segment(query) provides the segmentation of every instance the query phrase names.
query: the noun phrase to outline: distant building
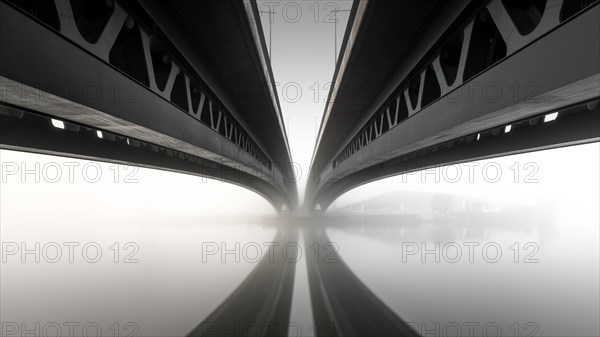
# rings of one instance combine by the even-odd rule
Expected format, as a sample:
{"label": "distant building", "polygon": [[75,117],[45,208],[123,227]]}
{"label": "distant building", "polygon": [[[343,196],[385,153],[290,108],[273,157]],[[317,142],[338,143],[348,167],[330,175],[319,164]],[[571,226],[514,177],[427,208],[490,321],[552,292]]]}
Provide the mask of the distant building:
{"label": "distant building", "polygon": [[399,191],[393,191],[359,202],[344,207],[333,211],[333,213],[342,214],[386,215],[418,215],[426,217],[445,216],[460,216],[475,213],[489,212],[492,208],[488,202],[475,198],[446,194],[437,194],[425,192]]}

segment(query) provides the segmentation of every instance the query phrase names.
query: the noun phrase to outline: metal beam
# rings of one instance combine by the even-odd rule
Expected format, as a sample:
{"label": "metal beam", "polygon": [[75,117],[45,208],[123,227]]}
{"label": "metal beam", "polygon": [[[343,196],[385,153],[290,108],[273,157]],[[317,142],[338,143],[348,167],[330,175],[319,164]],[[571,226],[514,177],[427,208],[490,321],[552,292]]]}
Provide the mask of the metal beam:
{"label": "metal beam", "polygon": [[334,200],[349,190],[373,181],[394,176],[441,166],[456,164],[555,148],[578,145],[600,141],[600,109],[597,102],[589,105],[596,107],[590,111],[587,104],[559,113],[559,117],[554,121],[546,123],[542,122],[544,115],[520,121],[520,127],[516,126],[508,133],[501,132],[494,135],[495,130],[482,130],[479,141],[476,133],[473,138],[466,138],[433,146],[424,150],[414,152],[378,163],[352,173],[334,181],[324,182],[318,192],[314,197],[312,207],[319,204],[322,211],[327,209]]}
{"label": "metal beam", "polygon": [[276,210],[281,210],[284,205],[290,203],[287,196],[267,182],[273,177],[258,178],[241,170],[200,157],[194,156],[157,145],[115,134],[103,132],[103,139],[97,138],[97,130],[80,125],[65,122],[65,129],[60,129],[53,126],[50,117],[31,112],[24,111],[20,108],[0,105],[0,149],[21,151],[97,161],[136,166],[192,175],[224,181],[249,189],[260,195],[270,202]]}

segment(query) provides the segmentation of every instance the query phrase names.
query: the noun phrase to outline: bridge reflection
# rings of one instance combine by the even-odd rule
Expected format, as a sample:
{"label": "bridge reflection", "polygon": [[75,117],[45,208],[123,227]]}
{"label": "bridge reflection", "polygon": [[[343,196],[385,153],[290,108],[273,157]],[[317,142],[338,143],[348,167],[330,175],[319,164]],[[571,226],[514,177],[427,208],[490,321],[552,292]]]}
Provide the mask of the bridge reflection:
{"label": "bridge reflection", "polygon": [[[230,297],[205,320],[189,336],[214,336],[223,334],[276,336],[288,331],[290,336],[426,336],[531,335],[586,335],[599,329],[594,316],[598,311],[596,300],[598,279],[598,228],[593,219],[585,216],[572,223],[543,208],[529,207],[500,207],[493,204],[474,210],[455,209],[446,213],[433,212],[424,207],[418,212],[399,214],[364,213],[373,205],[358,204],[332,213],[302,217],[270,217],[263,220],[264,226],[277,228],[276,240],[282,248],[297,239],[296,232],[304,237],[295,248],[270,260],[266,254],[254,271]],[[306,267],[309,287],[302,296],[310,297],[310,306],[299,309],[313,313],[309,326],[300,324],[290,313],[288,305],[297,306],[291,299],[293,288],[297,286],[289,275],[294,267],[297,273]],[[276,303],[265,309],[265,303],[275,299]],[[297,276],[295,282],[303,282]]]}

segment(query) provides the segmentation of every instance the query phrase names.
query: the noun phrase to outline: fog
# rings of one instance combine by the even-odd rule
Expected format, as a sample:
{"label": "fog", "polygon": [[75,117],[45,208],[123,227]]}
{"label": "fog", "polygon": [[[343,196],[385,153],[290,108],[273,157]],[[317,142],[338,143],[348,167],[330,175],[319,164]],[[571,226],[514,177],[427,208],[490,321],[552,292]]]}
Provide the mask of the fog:
{"label": "fog", "polygon": [[[3,173],[0,195],[0,214],[3,257],[1,279],[2,321],[51,328],[51,322],[79,322],[77,329],[101,327],[106,335],[119,323],[122,335],[137,330],[136,336],[185,335],[203,320],[248,276],[280,227],[290,227],[289,219],[275,217],[270,205],[263,198],[238,186],[208,179],[141,168],[124,183],[122,176],[115,183],[114,172],[132,172],[130,167],[9,151],[0,151]],[[445,181],[449,176],[420,173],[396,177],[360,187],[340,197],[323,221],[303,220],[304,226],[324,226],[340,257],[365,285],[399,316],[423,330],[450,328],[470,322],[499,325],[506,335],[516,321],[523,336],[536,330],[541,336],[562,335],[575,331],[591,336],[598,332],[598,262],[599,147],[598,143],[478,162],[481,167],[493,161],[509,176],[494,183],[479,178]],[[293,320],[310,327],[311,308],[305,271],[299,271],[294,290]],[[536,163],[535,183],[516,182],[509,167],[516,163]],[[453,205],[442,210],[432,200],[444,194]],[[74,166],[71,178],[66,170],[58,180],[52,168]],[[6,174],[13,164],[30,171]],[[468,243],[475,244],[473,260],[469,260]],[[503,251],[499,261],[494,261],[496,245]],[[462,256],[457,262],[454,244],[462,248]],[[482,250],[485,245],[495,245],[484,255]],[[296,268],[310,262],[303,258]],[[100,167],[101,177],[94,173]]]}

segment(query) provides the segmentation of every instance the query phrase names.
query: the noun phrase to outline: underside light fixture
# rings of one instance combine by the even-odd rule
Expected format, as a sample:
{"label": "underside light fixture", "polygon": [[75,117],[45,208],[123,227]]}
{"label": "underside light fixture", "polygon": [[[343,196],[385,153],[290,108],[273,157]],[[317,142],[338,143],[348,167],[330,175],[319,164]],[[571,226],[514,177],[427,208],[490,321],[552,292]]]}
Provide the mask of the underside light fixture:
{"label": "underside light fixture", "polygon": [[507,125],[504,130],[505,133],[507,133],[511,131],[512,127],[512,125]]}
{"label": "underside light fixture", "polygon": [[128,146],[129,144],[130,146],[130,141],[128,137],[126,140]]}
{"label": "underside light fixture", "polygon": [[97,130],[97,137],[101,139],[103,138],[103,133],[101,131]]}
{"label": "underside light fixture", "polygon": [[478,142],[480,140],[481,136],[478,132],[477,136],[476,140],[477,139]]}
{"label": "underside light fixture", "polygon": [[65,125],[63,121],[58,120],[54,119],[51,119],[52,125],[57,128],[64,129],[65,129]]}
{"label": "underside light fixture", "polygon": [[553,121],[557,118],[558,114],[558,112],[554,112],[554,113],[547,114],[544,118],[544,119],[545,124],[547,122]]}

